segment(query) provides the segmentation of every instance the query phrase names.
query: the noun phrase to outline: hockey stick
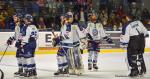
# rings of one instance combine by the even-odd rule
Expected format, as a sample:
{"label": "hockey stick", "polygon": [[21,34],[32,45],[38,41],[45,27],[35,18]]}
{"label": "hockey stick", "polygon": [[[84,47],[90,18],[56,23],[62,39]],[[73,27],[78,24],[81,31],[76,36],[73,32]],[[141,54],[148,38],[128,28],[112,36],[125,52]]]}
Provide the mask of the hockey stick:
{"label": "hockey stick", "polygon": [[[0,64],[2,60],[9,46],[8,44],[1,58],[0,59]],[[0,79],[4,79],[4,73],[0,68],[1,75]]]}
{"label": "hockey stick", "polygon": [[1,58],[0,59],[0,64],[2,60],[9,46],[8,44]]}
{"label": "hockey stick", "polygon": [[[127,56],[126,54],[125,61],[128,71],[130,70],[130,65],[129,67],[128,60]],[[116,74],[115,77],[128,77],[130,76],[126,75]],[[122,48],[122,50],[127,50],[124,48]]]}

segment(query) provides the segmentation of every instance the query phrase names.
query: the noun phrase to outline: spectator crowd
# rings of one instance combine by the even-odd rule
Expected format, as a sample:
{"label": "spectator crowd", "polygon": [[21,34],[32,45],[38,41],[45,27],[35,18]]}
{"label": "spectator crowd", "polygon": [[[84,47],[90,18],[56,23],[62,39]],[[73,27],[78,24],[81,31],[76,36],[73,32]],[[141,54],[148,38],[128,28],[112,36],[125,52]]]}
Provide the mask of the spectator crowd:
{"label": "spectator crowd", "polygon": [[132,15],[137,19],[139,19],[144,23],[145,27],[149,29],[150,31],[150,14],[147,8],[143,8],[143,6],[141,0],[0,0],[0,30],[8,29],[13,30],[14,30],[15,25],[14,25],[12,17],[16,12],[18,13],[22,13],[23,15],[27,13],[31,14],[34,18],[34,23],[40,31],[41,30],[48,30],[52,28],[53,28],[57,31],[61,30],[60,29],[61,24],[60,21],[60,16],[66,13],[67,12],[72,12],[74,15],[74,22],[78,23],[84,27],[86,27],[87,23],[91,20],[89,18],[91,14],[95,13],[98,19],[97,21],[100,21],[103,25],[106,30],[111,31],[117,31],[121,30],[122,26],[121,17],[122,17],[126,14],[128,14]]}

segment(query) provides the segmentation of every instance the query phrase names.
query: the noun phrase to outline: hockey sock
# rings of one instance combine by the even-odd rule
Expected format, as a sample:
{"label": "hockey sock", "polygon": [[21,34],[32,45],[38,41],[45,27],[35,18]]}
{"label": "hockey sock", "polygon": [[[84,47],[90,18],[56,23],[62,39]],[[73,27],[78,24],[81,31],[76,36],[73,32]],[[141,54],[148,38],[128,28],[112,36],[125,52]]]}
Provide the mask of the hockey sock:
{"label": "hockey sock", "polygon": [[18,65],[18,66],[20,69],[23,68],[22,60],[20,56],[18,59],[17,57]]}
{"label": "hockey sock", "polygon": [[33,70],[36,70],[36,66],[35,61],[33,56],[31,59],[31,65]]}
{"label": "hockey sock", "polygon": [[95,51],[94,50],[93,55],[94,53],[93,64],[97,64],[98,54],[98,53],[99,52]]}
{"label": "hockey sock", "polygon": [[57,59],[58,69],[63,69],[63,65],[62,67],[63,61],[63,56],[58,56],[57,54]]}
{"label": "hockey sock", "polygon": [[92,62],[93,56],[92,58],[93,54],[93,51],[89,51],[88,58],[88,63],[91,64],[92,64]]}
{"label": "hockey sock", "polygon": [[27,63],[26,58],[22,58],[23,62],[22,60],[23,66],[23,67],[26,71],[27,69]]}
{"label": "hockey sock", "polygon": [[32,58],[33,57],[29,58],[26,59],[27,63],[27,69],[30,70],[33,68],[33,62]]}
{"label": "hockey sock", "polygon": [[62,65],[63,69],[66,69],[68,66],[68,62],[66,56],[63,57],[63,61]]}

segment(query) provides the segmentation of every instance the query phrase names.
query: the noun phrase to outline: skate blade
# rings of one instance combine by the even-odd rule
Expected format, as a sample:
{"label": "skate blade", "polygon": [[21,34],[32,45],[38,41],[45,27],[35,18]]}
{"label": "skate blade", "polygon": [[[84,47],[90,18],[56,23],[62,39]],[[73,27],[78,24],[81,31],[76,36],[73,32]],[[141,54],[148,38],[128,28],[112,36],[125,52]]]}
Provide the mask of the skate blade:
{"label": "skate blade", "polygon": [[69,74],[63,74],[64,77],[69,77]]}
{"label": "skate blade", "polygon": [[127,77],[134,78],[138,78],[140,76],[134,76],[122,75],[115,75],[115,77]]}
{"label": "skate blade", "polygon": [[36,76],[32,76],[31,79],[38,79],[38,77]]}
{"label": "skate blade", "polygon": [[144,77],[146,75],[144,74],[140,75],[138,76],[140,77]]}
{"label": "skate blade", "polygon": [[115,77],[130,77],[127,75],[115,75]]}
{"label": "skate blade", "polygon": [[14,77],[20,77],[20,75],[14,75]]}
{"label": "skate blade", "polygon": [[92,71],[92,69],[88,69],[88,71]]}
{"label": "skate blade", "polygon": [[97,72],[98,70],[99,69],[94,69],[92,70]]}
{"label": "skate blade", "polygon": [[54,77],[64,77],[68,75],[61,74],[59,75],[54,75]]}
{"label": "skate blade", "polygon": [[22,79],[26,78],[27,77],[21,76],[18,77]]}
{"label": "skate blade", "polygon": [[82,76],[83,74],[82,73],[78,73],[77,76]]}

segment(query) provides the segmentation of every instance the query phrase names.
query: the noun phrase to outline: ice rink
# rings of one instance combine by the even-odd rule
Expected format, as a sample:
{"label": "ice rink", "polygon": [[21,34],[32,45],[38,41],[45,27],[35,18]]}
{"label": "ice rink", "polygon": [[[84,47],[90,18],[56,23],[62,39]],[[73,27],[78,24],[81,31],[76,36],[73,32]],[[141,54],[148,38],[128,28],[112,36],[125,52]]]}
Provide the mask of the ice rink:
{"label": "ice rink", "polygon": [[[143,77],[130,78],[128,77],[115,77],[115,75],[127,75],[129,73],[128,70],[127,65],[125,61],[126,53],[113,53],[101,54],[100,52],[98,62],[99,70],[97,71],[88,71],[87,68],[87,54],[83,54],[82,56],[83,56],[84,67],[85,71],[82,76],[78,76],[72,75],[68,77],[55,77],[53,74],[57,69],[56,54],[38,55],[37,54],[35,58],[37,65],[37,67],[38,79],[150,79],[150,53],[145,53],[144,55],[147,68],[147,74]],[[5,78],[3,79],[21,79],[23,78],[16,77],[15,78],[13,74],[16,70],[17,72],[17,64],[15,56],[11,55],[7,56],[5,56],[0,64],[0,68],[4,71],[5,75]]]}

